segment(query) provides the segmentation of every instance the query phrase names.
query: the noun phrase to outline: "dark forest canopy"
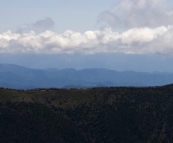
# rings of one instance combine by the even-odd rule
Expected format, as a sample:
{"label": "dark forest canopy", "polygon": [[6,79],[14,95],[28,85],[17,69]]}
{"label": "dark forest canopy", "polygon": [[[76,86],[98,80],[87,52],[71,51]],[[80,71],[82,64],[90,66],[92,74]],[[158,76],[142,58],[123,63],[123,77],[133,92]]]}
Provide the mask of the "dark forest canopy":
{"label": "dark forest canopy", "polygon": [[144,88],[126,87],[97,88],[83,89],[42,89],[26,90],[0,89],[0,142],[57,142],[64,143],[71,142],[69,143],[92,142],[119,142],[123,143],[135,142],[144,143],[149,142],[156,143],[171,142],[173,139],[173,84],[160,87],[148,87]]}

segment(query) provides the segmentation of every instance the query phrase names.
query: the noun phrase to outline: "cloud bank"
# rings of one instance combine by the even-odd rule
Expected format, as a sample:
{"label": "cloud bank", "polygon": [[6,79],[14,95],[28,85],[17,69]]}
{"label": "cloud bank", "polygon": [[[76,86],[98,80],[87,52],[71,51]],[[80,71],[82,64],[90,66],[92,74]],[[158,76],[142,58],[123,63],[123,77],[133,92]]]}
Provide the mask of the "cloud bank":
{"label": "cloud bank", "polygon": [[166,27],[164,26],[153,28],[146,27],[138,28],[133,28],[128,30],[121,33],[115,32],[110,28],[102,30],[92,31],[87,31],[83,33],[78,32],[74,32],[70,30],[68,30],[61,34],[56,33],[51,31],[47,31],[37,34],[32,31],[28,33],[23,33],[21,34],[17,33],[13,33],[10,31],[0,34],[0,52],[3,53],[44,53],[49,54],[64,53],[76,53],[76,52],[80,53],[91,54],[103,52],[120,52],[128,54],[148,54],[152,53],[166,54],[173,55],[173,46],[172,42],[173,32],[173,25],[172,25]]}
{"label": "cloud bank", "polygon": [[51,29],[54,25],[54,21],[50,18],[39,20],[32,24],[26,27],[26,31],[24,30],[14,33],[10,31],[0,34],[0,53],[36,53],[40,54],[44,53],[46,54],[69,53],[67,54],[76,53],[81,53],[88,54],[101,53],[118,52],[128,54],[162,54],[173,55],[173,43],[172,45],[173,37],[173,8],[169,4],[169,0],[151,0],[153,1],[145,0],[121,0],[112,8],[114,9],[102,12],[99,16],[99,20],[107,22],[110,28],[105,28],[104,30],[88,31],[81,33],[68,30],[61,34],[56,33],[51,31]]}

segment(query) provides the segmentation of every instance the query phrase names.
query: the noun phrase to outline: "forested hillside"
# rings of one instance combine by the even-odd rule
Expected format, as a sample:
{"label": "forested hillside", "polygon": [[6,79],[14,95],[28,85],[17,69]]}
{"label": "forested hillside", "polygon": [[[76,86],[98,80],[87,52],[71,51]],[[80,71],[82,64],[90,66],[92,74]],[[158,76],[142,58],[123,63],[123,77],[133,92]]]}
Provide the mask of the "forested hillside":
{"label": "forested hillside", "polygon": [[103,143],[101,142],[109,143],[135,143],[133,142],[142,143],[171,143],[173,139],[173,85],[166,85],[168,86],[140,88],[130,87],[123,87],[80,89],[46,89],[24,90],[0,89],[0,142],[29,142],[27,143],[36,142],[75,143]]}

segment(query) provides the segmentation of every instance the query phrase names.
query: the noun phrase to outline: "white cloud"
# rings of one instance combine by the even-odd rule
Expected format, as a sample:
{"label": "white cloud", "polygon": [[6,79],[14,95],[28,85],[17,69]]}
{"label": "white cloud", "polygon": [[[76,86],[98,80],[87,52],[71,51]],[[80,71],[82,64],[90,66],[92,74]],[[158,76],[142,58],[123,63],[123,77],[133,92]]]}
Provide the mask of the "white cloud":
{"label": "white cloud", "polygon": [[146,54],[155,53],[173,55],[173,47],[171,42],[173,41],[173,9],[169,5],[168,0],[151,0],[153,1],[145,0],[120,0],[113,8],[110,12],[110,10],[102,12],[99,16],[100,21],[106,21],[111,28],[105,28],[104,30],[88,31],[81,33],[68,30],[61,34],[56,33],[51,31],[54,26],[54,21],[50,18],[39,20],[32,24],[30,24],[25,27],[20,29],[17,33],[13,33],[10,31],[0,34],[0,53],[47,53],[51,54],[62,53],[81,53],[90,54],[102,52],[120,52],[128,54]]}
{"label": "white cloud", "polygon": [[119,31],[122,31],[126,29],[130,29],[136,27],[145,27],[143,26],[152,27],[158,27],[164,25],[166,26],[171,25],[173,24],[173,10],[170,4],[170,1],[168,0],[121,0],[113,6],[112,10],[103,11],[99,16],[99,21],[105,22],[110,26]]}
{"label": "white cloud", "polygon": [[18,34],[8,31],[4,33],[0,34],[0,52],[3,53],[48,53],[52,54],[61,53],[74,53],[78,52],[88,54],[103,52],[120,52],[128,54],[148,54],[153,53],[166,54],[173,55],[173,47],[172,43],[173,31],[173,25],[167,26],[168,27],[162,26],[154,28],[145,27],[137,28],[133,28],[128,30],[121,33],[115,32],[110,28],[102,30],[92,31],[87,31],[83,33],[78,32],[74,32],[70,30],[68,30],[61,34],[58,34],[51,31],[46,31],[42,33],[38,34],[32,31],[28,33]]}

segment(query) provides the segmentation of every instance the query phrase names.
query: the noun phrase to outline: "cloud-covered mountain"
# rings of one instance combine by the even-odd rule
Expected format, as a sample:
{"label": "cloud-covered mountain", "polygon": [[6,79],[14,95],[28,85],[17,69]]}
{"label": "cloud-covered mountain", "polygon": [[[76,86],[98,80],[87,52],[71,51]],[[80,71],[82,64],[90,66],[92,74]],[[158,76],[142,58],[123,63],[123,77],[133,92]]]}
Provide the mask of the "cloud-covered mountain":
{"label": "cloud-covered mountain", "polygon": [[84,69],[80,70],[70,69],[32,69],[10,64],[1,64],[0,67],[0,85],[1,87],[10,88],[20,89],[39,88],[59,88],[68,87],[66,88],[73,87],[86,87],[109,86],[156,86],[168,84],[173,83],[173,73],[151,73],[137,72],[131,71],[119,72],[114,70],[102,69]]}

